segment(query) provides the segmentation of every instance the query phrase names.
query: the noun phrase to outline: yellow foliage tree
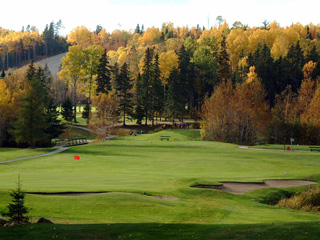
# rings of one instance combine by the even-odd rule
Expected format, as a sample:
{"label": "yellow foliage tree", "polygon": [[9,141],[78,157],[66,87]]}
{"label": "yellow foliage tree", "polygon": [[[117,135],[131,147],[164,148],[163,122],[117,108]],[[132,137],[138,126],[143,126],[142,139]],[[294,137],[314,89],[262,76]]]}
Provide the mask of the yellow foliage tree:
{"label": "yellow foliage tree", "polygon": [[167,80],[169,77],[172,69],[175,67],[177,68],[179,64],[179,60],[178,56],[174,50],[172,50],[170,51],[161,53],[159,57],[159,66],[161,73],[162,84],[165,85],[167,85]]}
{"label": "yellow foliage tree", "polygon": [[89,31],[86,27],[82,26],[78,26],[69,33],[68,37],[67,42],[72,44],[75,45],[81,46],[82,48],[86,48],[92,45],[93,45],[93,33]]}

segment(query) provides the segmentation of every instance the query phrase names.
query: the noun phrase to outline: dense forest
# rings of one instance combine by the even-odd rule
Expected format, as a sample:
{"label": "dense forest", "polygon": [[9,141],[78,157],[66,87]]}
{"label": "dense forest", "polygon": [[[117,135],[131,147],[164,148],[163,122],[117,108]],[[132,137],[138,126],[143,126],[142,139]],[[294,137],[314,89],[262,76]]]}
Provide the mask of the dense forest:
{"label": "dense forest", "polygon": [[[67,84],[53,84],[52,90],[57,104],[61,104],[68,96],[73,99],[74,112],[78,103],[86,103],[87,114],[83,114],[93,126],[98,122],[105,123],[107,118],[114,115],[115,109],[109,109],[106,115],[106,101],[117,107],[117,113],[124,125],[127,117],[134,119],[139,123],[153,124],[158,117],[178,120],[182,121],[186,118],[203,117],[202,133],[203,139],[242,143],[254,143],[259,139],[271,142],[283,143],[292,137],[299,143],[319,144],[320,138],[320,97],[319,79],[320,73],[320,25],[311,24],[304,26],[298,23],[287,27],[281,27],[275,22],[269,24],[266,20],[260,27],[249,27],[237,21],[230,27],[226,21],[221,21],[218,26],[207,29],[199,27],[176,27],[171,23],[164,23],[160,29],[155,27],[146,29],[138,24],[134,31],[116,30],[109,34],[102,26],[98,26],[94,32],[83,26],[78,27],[69,33],[66,43],[71,44],[69,51],[62,62],[62,68],[56,83],[63,82]],[[91,105],[95,106],[100,117],[94,117],[90,110]],[[11,84],[7,77],[3,77],[8,89]],[[15,56],[15,49],[11,47],[11,55]],[[60,91],[65,91],[67,85],[67,92],[61,97]]]}

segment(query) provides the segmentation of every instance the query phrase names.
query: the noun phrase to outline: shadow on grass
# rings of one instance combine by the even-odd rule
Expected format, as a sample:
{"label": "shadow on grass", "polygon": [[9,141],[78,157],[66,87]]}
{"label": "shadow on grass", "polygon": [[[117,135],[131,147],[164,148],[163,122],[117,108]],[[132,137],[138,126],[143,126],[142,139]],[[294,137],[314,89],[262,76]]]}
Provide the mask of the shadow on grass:
{"label": "shadow on grass", "polygon": [[3,228],[0,232],[0,239],[54,239],[127,239],[142,240],[146,239],[151,240],[175,239],[184,240],[195,239],[199,240],[220,239],[319,239],[320,233],[320,222],[300,222],[298,223],[283,223],[261,224],[244,224],[216,225],[194,224],[173,224],[151,223],[145,223],[127,224],[123,223],[117,224],[68,224],[64,225],[60,224],[30,224],[9,228]]}

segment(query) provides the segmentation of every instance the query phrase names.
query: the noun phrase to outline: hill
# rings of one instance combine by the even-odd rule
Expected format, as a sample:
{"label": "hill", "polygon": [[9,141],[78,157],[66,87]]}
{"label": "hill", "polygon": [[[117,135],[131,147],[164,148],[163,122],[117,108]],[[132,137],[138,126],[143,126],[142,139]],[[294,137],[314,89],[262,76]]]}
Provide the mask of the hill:
{"label": "hill", "polygon": [[57,74],[60,70],[59,71],[60,67],[62,58],[66,56],[66,53],[63,53],[61,54],[44,59],[37,62],[36,62],[39,66],[44,67],[46,63],[47,64],[51,73],[53,76]]}

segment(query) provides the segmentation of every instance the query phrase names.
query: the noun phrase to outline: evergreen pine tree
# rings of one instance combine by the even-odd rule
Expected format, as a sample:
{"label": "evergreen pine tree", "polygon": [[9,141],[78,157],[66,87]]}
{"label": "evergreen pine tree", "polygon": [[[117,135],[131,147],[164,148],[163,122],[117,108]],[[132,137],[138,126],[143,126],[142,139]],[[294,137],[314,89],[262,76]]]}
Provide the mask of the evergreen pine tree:
{"label": "evergreen pine tree", "polygon": [[3,70],[0,76],[1,79],[3,79],[6,75],[4,70]]}
{"label": "evergreen pine tree", "polygon": [[137,121],[138,124],[141,124],[144,116],[144,113],[142,105],[142,81],[140,73],[139,73],[136,80],[135,87],[134,105],[134,117]]}
{"label": "evergreen pine tree", "polygon": [[47,128],[46,132],[50,140],[59,136],[64,132],[65,127],[58,118],[59,118],[59,112],[57,111],[57,107],[54,103],[54,102],[53,98],[49,98],[45,108],[45,112],[47,120],[47,124],[48,128]]}
{"label": "evergreen pine tree", "polygon": [[34,61],[32,60],[31,60],[27,68],[26,73],[26,77],[29,82],[31,82],[33,78],[35,78],[37,75],[36,70],[34,65]]}
{"label": "evergreen pine tree", "polygon": [[87,123],[88,125],[89,121],[91,109],[89,102],[87,102],[83,110],[82,114],[82,118],[87,119]]}
{"label": "evergreen pine tree", "polygon": [[73,105],[72,101],[69,97],[63,102],[62,107],[61,115],[63,116],[63,117],[67,122],[71,122],[72,121],[74,116],[73,109]]}
{"label": "evergreen pine tree", "polygon": [[231,68],[229,60],[229,56],[227,52],[226,39],[226,38],[227,37],[223,36],[220,47],[220,51],[219,51],[217,59],[218,67],[217,71],[218,77],[220,80],[221,81],[227,81],[231,79]]}
{"label": "evergreen pine tree", "polygon": [[133,115],[132,111],[133,107],[133,103],[132,98],[133,100],[133,95],[131,91],[133,86],[132,84],[132,80],[130,78],[127,64],[125,63],[124,63],[120,70],[120,73],[118,78],[117,79],[117,85],[116,83],[117,89],[117,95],[119,103],[119,109],[123,114],[123,126],[127,125],[126,124],[126,116],[128,115],[132,116]]}
{"label": "evergreen pine tree", "polygon": [[162,112],[163,106],[163,89],[161,80],[160,75],[161,74],[159,66],[159,55],[155,53],[154,60],[152,66],[152,73],[150,89],[150,118],[152,121],[152,125],[154,125],[154,118],[156,113],[158,113]]}
{"label": "evergreen pine tree", "polygon": [[168,87],[166,103],[166,110],[167,116],[172,118],[173,120],[177,118],[182,120],[185,113],[185,103],[183,102],[184,96],[182,91],[180,91],[181,89],[181,85],[180,80],[179,71],[175,66],[172,70],[168,80]]}
{"label": "evergreen pine tree", "polygon": [[25,206],[24,203],[25,193],[22,191],[20,178],[20,174],[19,174],[18,178],[17,187],[15,191],[14,189],[10,195],[12,198],[12,202],[7,206],[8,210],[7,212],[3,212],[2,215],[9,218],[9,221],[15,222],[19,224],[28,222],[29,218],[30,217],[24,216],[31,210]]}
{"label": "evergreen pine tree", "polygon": [[179,51],[178,53],[179,61],[179,65],[178,67],[181,85],[181,89],[178,91],[181,91],[184,97],[184,98],[180,100],[184,102],[184,103],[188,103],[188,110],[191,110],[191,106],[195,106],[194,97],[194,92],[195,94],[194,87],[195,71],[195,67],[193,63],[190,62],[190,57],[184,46],[182,46]]}
{"label": "evergreen pine tree", "polygon": [[99,65],[98,65],[96,82],[97,86],[96,93],[97,91],[97,96],[99,93],[103,93],[107,94],[111,89],[110,78],[110,70],[108,64],[108,60],[106,52],[106,48],[99,61]]}
{"label": "evergreen pine tree", "polygon": [[150,113],[150,102],[151,98],[150,94],[151,94],[150,90],[152,75],[152,66],[153,54],[153,50],[149,48],[147,48],[146,52],[145,52],[143,69],[142,80],[142,96],[141,101],[142,99],[142,104],[145,115],[145,125],[147,125],[148,118]]}
{"label": "evergreen pine tree", "polygon": [[46,132],[47,128],[47,120],[44,111],[45,92],[42,84],[37,78],[33,78],[30,83],[26,90],[25,96],[21,99],[20,106],[18,113],[18,118],[14,125],[13,135],[18,143],[27,143],[31,148],[35,148],[37,142],[43,140],[47,138]]}
{"label": "evergreen pine tree", "polygon": [[111,71],[111,81],[112,89],[116,94],[117,96],[117,92],[118,86],[117,88],[117,83],[119,76],[120,72],[118,63],[117,62],[113,65],[115,66],[112,66]]}

